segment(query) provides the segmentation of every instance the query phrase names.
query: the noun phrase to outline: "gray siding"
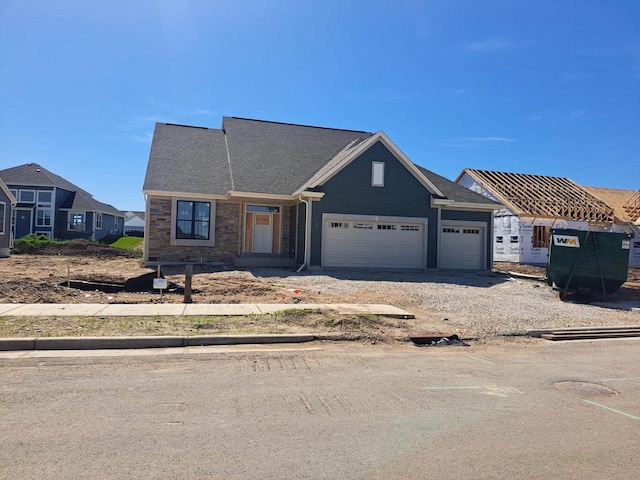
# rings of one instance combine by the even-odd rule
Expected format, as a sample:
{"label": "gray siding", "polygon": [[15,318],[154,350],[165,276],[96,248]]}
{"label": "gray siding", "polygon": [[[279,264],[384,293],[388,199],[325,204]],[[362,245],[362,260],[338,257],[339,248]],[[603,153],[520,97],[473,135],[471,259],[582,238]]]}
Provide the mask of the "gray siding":
{"label": "gray siding", "polygon": [[11,241],[11,218],[12,206],[7,195],[5,194],[4,190],[0,189],[0,203],[4,204],[0,206],[0,212],[3,216],[0,220],[3,223],[0,226],[0,257],[9,256],[9,249]]}
{"label": "gray siding", "polygon": [[[428,241],[427,264],[428,268],[435,268],[437,261],[437,209],[430,207],[430,194],[422,185],[395,157],[381,142],[377,142],[321,187],[321,191],[326,194],[320,202],[313,202],[311,265],[321,265],[322,213],[391,216],[428,218]],[[385,161],[384,187],[371,187],[372,161]]]}

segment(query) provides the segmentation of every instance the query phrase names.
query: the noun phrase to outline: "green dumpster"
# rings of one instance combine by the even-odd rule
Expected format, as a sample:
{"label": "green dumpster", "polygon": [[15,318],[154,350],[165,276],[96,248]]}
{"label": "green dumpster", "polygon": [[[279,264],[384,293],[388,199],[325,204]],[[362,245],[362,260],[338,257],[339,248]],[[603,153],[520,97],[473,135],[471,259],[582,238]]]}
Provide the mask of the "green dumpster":
{"label": "green dumpster", "polygon": [[562,296],[572,293],[596,293],[609,294],[615,292],[627,279],[631,234],[585,231],[569,229],[552,229],[547,268],[547,281],[555,289],[560,290]]}

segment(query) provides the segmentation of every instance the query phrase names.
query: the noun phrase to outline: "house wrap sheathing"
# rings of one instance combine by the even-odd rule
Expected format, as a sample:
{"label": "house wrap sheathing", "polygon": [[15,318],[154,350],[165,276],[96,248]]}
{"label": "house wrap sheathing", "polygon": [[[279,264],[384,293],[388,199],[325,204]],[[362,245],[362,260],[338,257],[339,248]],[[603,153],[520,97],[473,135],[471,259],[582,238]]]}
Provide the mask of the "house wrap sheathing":
{"label": "house wrap sheathing", "polygon": [[[547,264],[551,228],[560,228],[595,231],[628,232],[635,234],[630,250],[630,265],[640,265],[640,227],[634,225],[634,220],[624,213],[623,203],[617,208],[606,202],[614,191],[619,198],[631,199],[636,192],[627,190],[603,189],[582,187],[568,178],[499,172],[473,169],[464,169],[457,179],[457,183],[504,205],[503,209],[495,212],[493,243],[494,260],[531,264]],[[636,196],[640,207],[640,195]]]}

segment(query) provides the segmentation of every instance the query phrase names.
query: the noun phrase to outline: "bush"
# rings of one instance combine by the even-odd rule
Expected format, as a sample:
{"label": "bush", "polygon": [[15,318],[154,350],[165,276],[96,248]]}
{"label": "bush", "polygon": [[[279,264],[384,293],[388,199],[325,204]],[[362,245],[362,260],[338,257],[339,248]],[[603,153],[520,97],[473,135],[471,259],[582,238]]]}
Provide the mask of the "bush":
{"label": "bush", "polygon": [[35,253],[44,248],[50,245],[59,245],[66,242],[63,241],[52,239],[45,235],[30,234],[14,241],[14,247],[11,253],[18,254],[24,254]]}

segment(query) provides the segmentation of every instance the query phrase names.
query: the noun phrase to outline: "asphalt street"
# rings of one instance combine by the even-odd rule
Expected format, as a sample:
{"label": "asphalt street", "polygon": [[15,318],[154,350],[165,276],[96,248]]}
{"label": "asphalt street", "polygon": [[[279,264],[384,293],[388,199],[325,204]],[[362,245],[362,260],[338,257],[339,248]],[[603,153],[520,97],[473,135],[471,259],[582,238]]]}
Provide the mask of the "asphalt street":
{"label": "asphalt street", "polygon": [[[423,348],[404,346],[311,343],[303,346],[206,347],[153,355],[54,352],[27,358],[0,357],[0,478],[209,479],[393,479],[420,478],[635,479],[640,468],[640,343],[639,339],[554,343],[541,340],[515,340],[469,347]],[[559,390],[554,384],[568,381],[580,388]]]}

